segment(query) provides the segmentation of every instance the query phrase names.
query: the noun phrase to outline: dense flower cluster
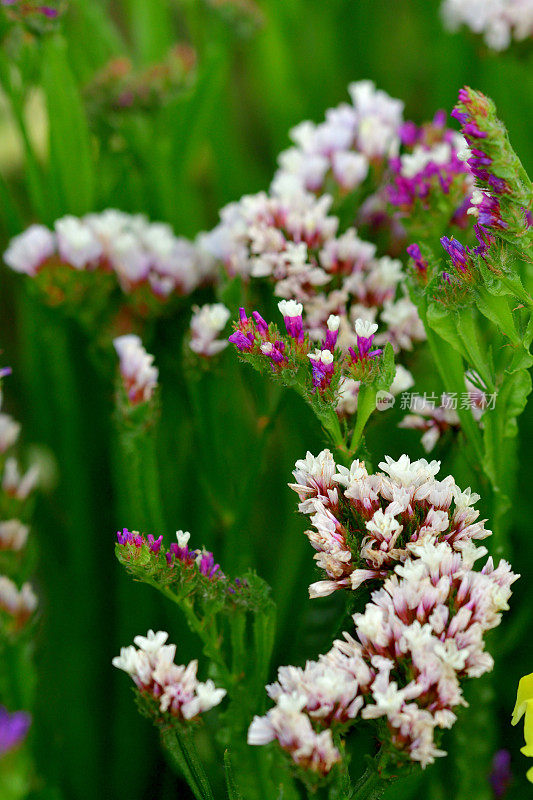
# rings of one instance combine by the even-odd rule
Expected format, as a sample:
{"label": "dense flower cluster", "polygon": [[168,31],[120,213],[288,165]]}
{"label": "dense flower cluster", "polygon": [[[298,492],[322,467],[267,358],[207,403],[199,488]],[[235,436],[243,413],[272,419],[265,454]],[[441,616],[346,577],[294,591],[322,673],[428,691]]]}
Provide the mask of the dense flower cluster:
{"label": "dense flower cluster", "polygon": [[341,317],[341,341],[350,334],[355,319],[360,318],[374,322],[380,317],[385,329],[382,340],[390,340],[397,349],[411,349],[413,341],[424,339],[424,333],[415,308],[407,297],[399,291],[404,275],[401,262],[388,256],[378,257],[376,245],[361,239],[353,227],[338,235],[339,219],[329,214],[332,198],[326,194],[317,199],[309,193],[298,191],[294,193],[247,196],[221,210],[221,224],[201,238],[201,245],[213,258],[222,263],[229,274],[255,278],[267,277],[273,281],[275,296],[302,302],[306,313],[306,328],[314,341],[326,336],[327,319],[333,314]]}
{"label": "dense flower cluster", "polygon": [[277,305],[284,318],[286,335],[280,334],[276,325],[267,323],[256,310],[249,318],[244,309],[240,309],[238,322],[234,325],[235,331],[228,339],[239,351],[242,357],[269,364],[274,373],[285,373],[289,376],[298,375],[301,371],[307,377],[304,381],[305,390],[312,394],[327,395],[328,399],[338,400],[340,414],[347,412],[350,406],[357,407],[357,394],[360,381],[370,382],[379,375],[383,350],[374,343],[377,325],[367,320],[356,319],[353,332],[349,338],[354,343],[343,352],[338,348],[341,317],[331,314],[327,321],[326,334],[319,347],[313,348],[309,336],[304,332],[303,305],[293,300],[283,300]]}
{"label": "dense flower cluster", "polygon": [[317,456],[307,453],[306,459],[297,461],[294,472],[295,483],[289,485],[300,496],[299,511],[310,518],[313,528],[305,533],[316,552],[315,559],[319,567],[327,573],[327,579],[310,585],[310,597],[325,596],[340,588],[356,589],[367,580],[384,579],[409,556],[413,545],[428,540],[438,543],[445,542],[456,552],[467,553],[471,551],[472,540],[485,538],[490,535],[474,506],[480,497],[468,489],[462,492],[451,476],[437,480],[441,462],[422,459],[412,463],[406,454],[396,462],[388,456],[380,465],[381,472],[369,474],[363,461],[355,460],[349,468],[336,464],[330,451],[325,449]]}
{"label": "dense flower cluster", "polygon": [[450,217],[448,221],[462,226],[466,224],[465,214],[468,207],[473,185],[473,179],[468,166],[459,157],[466,145],[464,137],[453,130],[446,127],[446,112],[437,112],[432,123],[417,127],[413,122],[405,122],[400,129],[400,137],[403,149],[403,153],[389,160],[389,168],[392,174],[392,178],[386,189],[387,198],[392,205],[396,207],[402,217],[408,217],[421,211],[436,210],[448,199]]}
{"label": "dense flower cluster", "polygon": [[25,712],[21,711],[10,713],[4,706],[0,706],[0,758],[20,745],[25,739],[31,724],[31,717]]}
{"label": "dense flower cluster", "polygon": [[[450,260],[451,270],[442,273],[442,285],[454,288],[467,287],[479,279],[479,258],[490,263],[491,249],[496,241],[496,236],[509,240],[527,252],[533,238],[533,231],[531,223],[531,186],[517,157],[512,149],[503,126],[497,117],[494,104],[482,94],[466,87],[460,90],[458,103],[451,113],[460,123],[466,146],[462,151],[457,153],[457,158],[465,162],[474,180],[474,186],[466,213],[475,219],[474,231],[478,244],[472,248],[464,245],[452,237],[442,236],[441,243]],[[412,244],[407,250],[412,259],[416,273],[422,277],[427,267],[417,244]]]}
{"label": "dense flower cluster", "polygon": [[125,390],[129,400],[134,405],[142,402],[146,402],[150,400],[157,386],[158,378],[158,369],[153,366],[154,357],[146,352],[139,337],[133,334],[128,334],[115,338],[113,343],[119,358],[119,366]]}
{"label": "dense flower cluster", "polygon": [[[201,575],[211,579],[224,577],[219,564],[215,563],[213,553],[205,550],[190,550],[188,544],[191,533],[180,530],[176,532],[177,542],[171,544],[169,550],[165,554],[166,562],[169,567],[178,562],[182,565],[192,567]],[[162,535],[156,539],[151,535],[146,538],[137,531],[130,532],[126,527],[122,532],[117,532],[117,543],[128,550],[138,551],[144,548],[155,555],[160,555],[163,539]]]}
{"label": "dense flower cluster", "polygon": [[458,552],[450,542],[426,536],[407,545],[408,556],[390,572],[382,587],[374,592],[364,612],[353,615],[355,626],[354,636],[348,633],[317,661],[308,662],[304,668],[284,667],[279,670],[277,682],[266,688],[275,705],[264,717],[255,717],[249,732],[249,744],[264,744],[276,739],[298,765],[326,774],[341,755],[333,743],[332,731],[346,729],[346,725],[357,718],[386,720],[387,726],[385,736],[398,760],[409,758],[424,767],[445,754],[434,740],[439,730],[452,727],[456,719],[454,708],[465,704],[461,687],[462,679],[478,677],[492,669],[492,657],[484,651],[483,635],[500,623],[502,611],[507,609],[513,581],[517,578],[504,560],[495,568],[490,557],[480,573],[473,570],[474,562],[486,553],[486,548],[464,547]]}
{"label": "dense flower cluster", "polygon": [[513,39],[519,41],[531,38],[533,34],[533,0],[444,0],[441,8],[445,24],[452,30],[456,30],[465,25],[477,34],[483,34],[486,43],[491,49],[499,51],[508,48]]}
{"label": "dense flower cluster", "polygon": [[122,290],[128,293],[141,286],[148,286],[153,294],[163,298],[173,293],[188,294],[211,276],[211,263],[194,244],[181,237],[176,237],[168,225],[161,223],[150,223],[144,215],[133,215],[111,209],[101,213],[90,214],[82,218],[67,216],[56,221],[53,231],[41,225],[34,225],[12,240],[3,257],[7,265],[18,272],[33,276],[45,267],[52,270],[62,267],[80,271],[114,273]]}
{"label": "dense flower cluster", "polygon": [[190,326],[190,332],[191,336],[189,346],[197,354],[209,358],[220,352],[227,347],[228,341],[217,338],[226,325],[230,317],[230,310],[222,303],[208,304],[201,307],[194,306]]}
{"label": "dense flower cluster", "polygon": [[279,156],[279,169],[274,179],[273,189],[284,192],[298,188],[320,195],[331,191],[341,194],[353,191],[363,183],[370,171],[379,172],[387,158],[397,152],[399,144],[398,133],[403,120],[403,103],[376,89],[372,82],[364,80],[350,84],[348,88],[352,103],[344,103],[327,111],[325,121],[318,125],[306,120],[290,131],[294,146]]}
{"label": "dense flower cluster", "polygon": [[168,633],[160,631],[155,633],[151,629],[146,636],[136,636],[134,641],[138,648],[131,646],[121,649],[120,656],[114,658],[112,664],[130,675],[140,693],[153,698],[158,702],[160,712],[184,720],[191,720],[219,704],[227,693],[224,689],[216,688],[214,682],[209,680],[204,683],[199,682],[197,678],[198,661],[193,660],[187,666],[174,664],[176,645],[165,644],[168,638]]}

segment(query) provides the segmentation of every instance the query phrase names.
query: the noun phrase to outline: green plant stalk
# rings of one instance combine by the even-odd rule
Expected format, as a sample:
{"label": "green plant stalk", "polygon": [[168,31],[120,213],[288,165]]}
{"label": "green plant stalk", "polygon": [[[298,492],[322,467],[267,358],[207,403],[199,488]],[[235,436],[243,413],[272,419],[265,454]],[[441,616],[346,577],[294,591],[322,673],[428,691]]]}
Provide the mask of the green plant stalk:
{"label": "green plant stalk", "polygon": [[215,800],[207,774],[198,755],[194,740],[194,731],[184,724],[179,730],[175,728],[161,730],[161,739],[164,746],[171,757],[172,761],[184,777],[197,800]]}
{"label": "green plant stalk", "polygon": [[[39,400],[36,434],[54,449],[58,457],[61,480],[58,491],[63,519],[59,530],[43,531],[43,567],[46,571],[49,609],[46,622],[47,652],[53,655],[54,666],[50,665],[50,689],[62,700],[37,711],[46,718],[46,726],[61,732],[64,759],[63,776],[72,785],[79,800],[89,800],[100,781],[103,743],[101,733],[104,721],[84,699],[87,695],[98,696],[98,676],[102,673],[98,648],[87,649],[87,631],[105,630],[105,609],[98,599],[104,596],[107,585],[98,560],[98,549],[91,544],[99,538],[91,523],[93,503],[90,464],[86,454],[86,431],[83,411],[87,406],[78,401],[85,393],[80,389],[76,370],[79,354],[74,351],[71,331],[65,321],[25,294],[19,305],[21,344],[26,375],[30,375],[29,397]],[[72,652],[85,652],[84,658],[73,661]]]}

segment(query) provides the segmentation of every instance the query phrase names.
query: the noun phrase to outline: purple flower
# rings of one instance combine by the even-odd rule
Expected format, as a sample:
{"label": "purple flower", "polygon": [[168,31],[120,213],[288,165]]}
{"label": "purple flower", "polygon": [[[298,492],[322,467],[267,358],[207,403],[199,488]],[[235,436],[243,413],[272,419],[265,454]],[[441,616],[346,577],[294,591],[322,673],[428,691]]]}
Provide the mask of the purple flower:
{"label": "purple flower", "polygon": [[31,718],[29,714],[23,711],[15,712],[11,715],[4,706],[0,706],[0,757],[13,749],[22,743],[26,736],[31,723]]}
{"label": "purple flower", "polygon": [[12,374],[12,368],[10,367],[3,367],[5,368],[0,368],[0,379],[1,379],[8,376]]}
{"label": "purple flower", "polygon": [[512,779],[511,764],[511,756],[509,751],[502,749],[495,753],[492,763],[492,770],[489,778],[495,798],[502,798],[507,792]]}
{"label": "purple flower", "polygon": [[232,334],[228,337],[228,341],[236,345],[239,350],[243,351],[247,351],[253,348],[255,339],[251,332],[245,335],[242,331],[238,330]]}
{"label": "purple flower", "polygon": [[460,242],[455,239],[444,236],[440,240],[443,247],[450,257],[454,266],[464,273],[470,261],[470,255],[468,249],[463,246]]}
{"label": "purple flower", "polygon": [[259,312],[255,311],[252,314],[254,320],[256,324],[257,330],[262,334],[268,333],[268,325],[264,319]]}

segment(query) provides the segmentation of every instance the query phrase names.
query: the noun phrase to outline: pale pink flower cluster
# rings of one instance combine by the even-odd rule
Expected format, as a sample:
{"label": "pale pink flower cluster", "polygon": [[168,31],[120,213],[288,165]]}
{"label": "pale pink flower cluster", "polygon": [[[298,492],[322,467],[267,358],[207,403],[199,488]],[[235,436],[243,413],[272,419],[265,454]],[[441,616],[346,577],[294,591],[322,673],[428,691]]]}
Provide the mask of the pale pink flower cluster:
{"label": "pale pink flower cluster", "polygon": [[424,329],[414,305],[399,289],[405,277],[401,262],[388,256],[378,257],[376,245],[360,239],[355,228],[349,228],[338,236],[339,219],[329,214],[332,198],[326,194],[317,199],[309,193],[297,192],[287,195],[262,193],[245,197],[222,210],[220,224],[202,238],[201,245],[216,260],[223,264],[228,274],[254,278],[267,278],[274,281],[274,295],[302,303],[306,317],[306,329],[313,340],[320,340],[326,335],[327,321],[332,314],[340,316],[339,346],[344,350],[356,343],[353,328],[354,321],[359,318],[374,322],[380,318],[385,329],[380,336],[379,344],[390,340],[396,350],[412,348],[414,342],[426,339]]}
{"label": "pale pink flower cluster", "polygon": [[364,80],[348,85],[351,102],[327,110],[325,122],[317,124],[305,120],[293,129],[290,135],[295,145],[279,155],[279,169],[274,179],[273,188],[285,192],[299,188],[319,194],[325,192],[325,187],[334,184],[341,194],[353,191],[363,183],[371,169],[380,165],[389,157],[397,154],[399,147],[399,130],[403,120],[403,103],[376,89],[371,81]]}
{"label": "pale pink flower cluster", "polygon": [[477,34],[483,34],[485,41],[489,48],[499,51],[507,49],[513,40],[518,41],[529,39],[533,36],[533,0],[444,0],[441,7],[443,18],[448,28],[452,30],[458,30],[462,25],[466,25],[472,31]]}
{"label": "pale pink flower cluster", "polygon": [[189,347],[197,354],[208,358],[217,354],[227,347],[228,343],[227,338],[221,339],[217,338],[223,331],[231,315],[229,309],[222,303],[208,304],[201,307],[194,306],[190,326],[190,338]]}
{"label": "pale pink flower cluster", "polygon": [[127,334],[114,339],[113,343],[119,358],[119,366],[125,389],[131,404],[150,401],[157,386],[159,370],[153,366],[154,357],[148,354],[142,345],[141,338],[134,334]]}
{"label": "pale pink flower cluster", "polygon": [[[480,572],[474,571],[474,563],[488,552],[484,547],[474,547],[471,533],[463,531],[442,539],[428,532],[405,544],[404,551],[382,575],[383,585],[373,592],[364,612],[353,615],[355,631],[343,634],[328,653],[302,667],[280,667],[278,681],[266,688],[275,705],[264,717],[255,717],[249,731],[249,744],[264,744],[276,740],[298,765],[326,774],[342,756],[334,744],[333,733],[344,734],[351,721],[357,718],[386,720],[386,733],[380,732],[380,740],[396,761],[411,759],[424,767],[446,753],[435,745],[435,732],[452,726],[456,719],[455,708],[466,705],[460,685],[465,678],[479,677],[492,669],[493,659],[484,649],[484,633],[500,624],[502,610],[507,610],[513,582],[518,578],[504,560],[495,569],[491,557]],[[411,502],[434,481],[435,468],[424,462],[408,463],[405,458],[384,465],[411,495]],[[318,467],[310,472],[302,463],[301,469],[308,477],[307,488],[335,504],[337,489],[330,486],[335,473],[330,458],[322,453],[314,463],[308,454],[307,465]],[[401,525],[385,520],[386,514],[374,512],[370,533],[385,541],[401,535]],[[463,525],[476,526],[475,520],[468,520],[471,499],[466,492],[456,507],[457,520],[463,515]],[[356,461],[348,473],[362,480],[361,467]],[[448,491],[448,487],[433,487],[433,498]],[[370,507],[374,505],[374,488],[367,486]],[[361,507],[367,507],[365,496],[360,496]]]}
{"label": "pale pink flower cluster", "polygon": [[53,231],[41,225],[33,225],[12,240],[4,256],[5,263],[15,271],[35,276],[42,267],[66,265],[77,271],[101,271],[114,273],[123,291],[127,293],[142,285],[147,285],[156,296],[165,297],[172,293],[187,294],[212,277],[212,263],[193,243],[182,237],[176,237],[168,224],[152,223],[143,215],[131,215],[111,208],[103,212],[91,214],[81,218],[66,216],[56,221]]}
{"label": "pale pink flower cluster", "polygon": [[112,662],[114,666],[128,673],[141,693],[152,697],[158,702],[160,712],[186,720],[190,720],[218,705],[227,693],[224,689],[216,688],[212,680],[208,680],[204,683],[197,681],[197,671],[198,663],[195,659],[187,665],[175,665],[176,645],[166,643],[169,634],[160,630],[156,633],[150,629],[146,636],[135,636],[134,641],[138,648],[131,646],[121,649],[120,656],[114,658]]}
{"label": "pale pink flower cluster", "polygon": [[355,460],[349,468],[336,464],[330,451],[324,450],[315,457],[308,452],[305,460],[297,460],[293,474],[296,482],[289,486],[300,496],[299,511],[309,517],[313,528],[305,532],[316,553],[314,557],[319,567],[325,571],[327,578],[309,586],[310,597],[325,596],[338,589],[355,589],[368,580],[385,579],[396,565],[409,557],[411,545],[425,541],[447,542],[455,552],[469,552],[473,539],[483,539],[490,535],[474,506],[480,497],[469,489],[462,491],[451,476],[437,480],[441,462],[422,459],[412,462],[405,454],[396,462],[388,456],[379,466],[382,471],[369,475],[363,461]]}

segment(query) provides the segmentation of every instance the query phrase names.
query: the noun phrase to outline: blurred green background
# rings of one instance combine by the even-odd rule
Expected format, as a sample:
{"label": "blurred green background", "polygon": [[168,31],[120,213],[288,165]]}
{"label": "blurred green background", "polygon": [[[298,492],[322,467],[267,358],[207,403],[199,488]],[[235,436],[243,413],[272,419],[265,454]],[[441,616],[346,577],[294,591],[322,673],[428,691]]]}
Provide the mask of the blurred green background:
{"label": "blurred green background", "polygon": [[[440,108],[451,110],[461,85],[468,84],[492,96],[528,172],[533,169],[531,53],[525,46],[496,55],[467,31],[451,35],[442,28],[437,3],[424,0],[158,0],[72,0],[56,31],[32,37],[3,29],[0,125],[0,245],[35,220],[51,224],[58,216],[114,207],[170,222],[178,234],[191,236],[214,225],[221,205],[269,185],[279,151],[288,145],[288,129],[303,119],[322,120],[326,109],[346,100],[349,81],[367,78],[405,103],[405,116],[420,123]],[[56,799],[190,797],[165,762],[150,724],[138,716],[126,678],[111,668],[111,657],[148,627],[169,629],[182,661],[198,655],[198,645],[181,620],[144,586],[132,585],[115,562],[113,548],[116,527],[149,528],[150,520],[138,520],[128,506],[112,420],[114,361],[76,321],[40,303],[20,278],[0,270],[0,346],[15,372],[5,387],[7,407],[23,421],[25,441],[48,445],[58,461],[59,484],[39,502],[34,528],[41,554],[37,585],[43,599],[37,646],[38,681],[33,742],[41,781],[34,797]],[[314,575],[311,554],[288,482],[295,459],[324,446],[320,429],[298,398],[284,397],[273,429],[262,444],[257,418],[269,406],[268,388],[226,352],[215,370],[198,377],[195,392],[183,372],[182,337],[190,315],[185,300],[179,313],[150,323],[144,339],[161,370],[162,415],[158,444],[168,539],[176,528],[191,530],[194,543],[212,547],[229,573],[250,562],[271,585],[279,608],[279,630],[273,664],[301,662],[328,647],[336,630],[340,603],[335,597],[309,604],[306,587]],[[483,694],[477,694],[471,714],[489,750],[511,748],[516,777],[508,797],[526,797],[525,760],[519,754],[520,732],[509,727],[518,678],[533,669],[529,607],[533,549],[530,539],[532,414],[522,417],[519,495],[513,518],[514,567],[522,574],[501,639],[493,648],[498,659],[497,724],[483,719]],[[112,59],[127,55],[136,74],[165,59],[175,44],[185,44],[183,75],[164,100],[130,112],[110,111],[93,77]],[[451,756],[419,777],[397,785],[390,797],[462,798],[491,797],[485,762],[475,764],[475,746],[461,720],[456,738],[445,740]],[[382,454],[424,456],[416,433],[397,430],[389,423],[374,430],[375,462]],[[459,456],[454,450],[441,453],[449,470]],[[206,485],[216,486],[217,504],[206,500]]]}

